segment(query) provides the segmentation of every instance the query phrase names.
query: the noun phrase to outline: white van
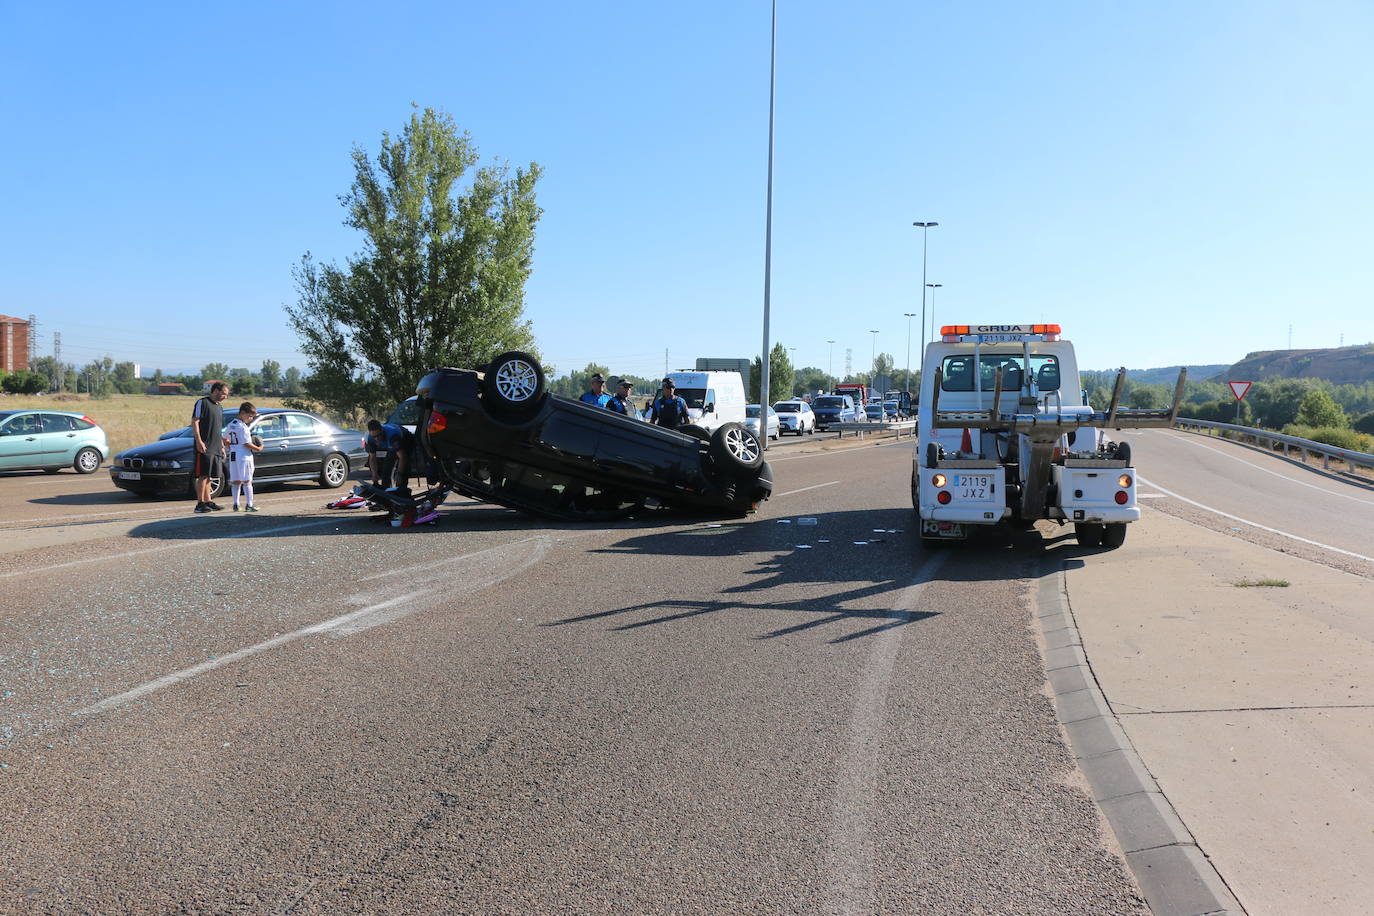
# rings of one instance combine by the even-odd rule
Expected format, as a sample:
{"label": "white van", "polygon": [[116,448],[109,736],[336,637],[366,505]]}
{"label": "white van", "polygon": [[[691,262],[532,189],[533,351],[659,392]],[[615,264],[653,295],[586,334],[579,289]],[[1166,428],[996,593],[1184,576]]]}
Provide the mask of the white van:
{"label": "white van", "polygon": [[669,373],[664,377],[673,379],[677,395],[687,403],[692,423],[710,432],[727,422],[733,421],[743,424],[746,418],[746,397],[741,374],[736,371],[679,371]]}

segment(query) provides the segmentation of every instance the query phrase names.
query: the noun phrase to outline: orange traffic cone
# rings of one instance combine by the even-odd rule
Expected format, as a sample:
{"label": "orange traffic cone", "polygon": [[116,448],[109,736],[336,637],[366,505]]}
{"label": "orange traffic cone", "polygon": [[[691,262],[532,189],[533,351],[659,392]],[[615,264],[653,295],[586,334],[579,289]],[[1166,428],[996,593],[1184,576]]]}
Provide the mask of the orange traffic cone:
{"label": "orange traffic cone", "polygon": [[964,453],[969,454],[973,453],[973,448],[971,438],[971,433],[969,429],[965,428],[963,433],[960,450]]}

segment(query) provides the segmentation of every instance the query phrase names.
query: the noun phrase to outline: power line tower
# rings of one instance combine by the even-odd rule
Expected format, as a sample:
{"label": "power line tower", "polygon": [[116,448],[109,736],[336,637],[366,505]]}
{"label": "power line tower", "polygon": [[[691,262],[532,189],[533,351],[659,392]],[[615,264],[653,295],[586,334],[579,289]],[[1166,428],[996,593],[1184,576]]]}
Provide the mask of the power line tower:
{"label": "power line tower", "polygon": [[30,313],[28,317],[27,363],[26,368],[31,369],[38,352],[38,332],[39,324],[35,314]]}
{"label": "power line tower", "polygon": [[56,390],[61,394],[65,381],[65,372],[62,364],[61,341],[61,336],[60,331],[54,331],[53,338],[54,373],[55,377],[53,381]]}

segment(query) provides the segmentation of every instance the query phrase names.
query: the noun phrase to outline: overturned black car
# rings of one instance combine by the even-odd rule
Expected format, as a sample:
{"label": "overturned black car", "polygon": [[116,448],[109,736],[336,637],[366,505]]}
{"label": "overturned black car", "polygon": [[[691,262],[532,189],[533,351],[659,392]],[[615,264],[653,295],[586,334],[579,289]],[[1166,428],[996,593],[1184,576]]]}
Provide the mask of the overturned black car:
{"label": "overturned black car", "polygon": [[709,435],[695,426],[676,431],[549,393],[542,367],[530,354],[512,352],[496,357],[484,372],[447,368],[431,371],[417,384],[417,437],[421,461],[446,487],[470,497],[560,519],[598,519],[624,516],[653,505],[731,515],[746,515],[772,493],[772,475],[756,437],[739,423],[727,423]]}

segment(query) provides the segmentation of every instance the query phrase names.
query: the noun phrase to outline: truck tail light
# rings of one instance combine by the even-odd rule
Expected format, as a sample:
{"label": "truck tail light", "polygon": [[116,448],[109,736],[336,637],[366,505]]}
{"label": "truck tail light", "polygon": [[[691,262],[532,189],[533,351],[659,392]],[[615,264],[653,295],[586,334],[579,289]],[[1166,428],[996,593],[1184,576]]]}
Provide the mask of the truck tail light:
{"label": "truck tail light", "polygon": [[1125,505],[1129,499],[1129,495],[1126,491],[1122,490],[1115,493],[1115,502],[1120,505]]}
{"label": "truck tail light", "polygon": [[942,473],[935,473],[931,479],[932,485],[938,488],[943,488],[947,483],[946,475]]}
{"label": "truck tail light", "polygon": [[447,423],[446,417],[438,411],[431,411],[429,422],[427,428],[427,432],[431,435],[441,432],[446,429]]}
{"label": "truck tail light", "polygon": [[1129,488],[1132,483],[1132,478],[1127,474],[1121,474],[1118,480],[1118,486],[1124,489]]}
{"label": "truck tail light", "polygon": [[937,495],[937,501],[941,504],[946,504],[950,503],[952,497],[950,492],[947,490],[941,490]]}

